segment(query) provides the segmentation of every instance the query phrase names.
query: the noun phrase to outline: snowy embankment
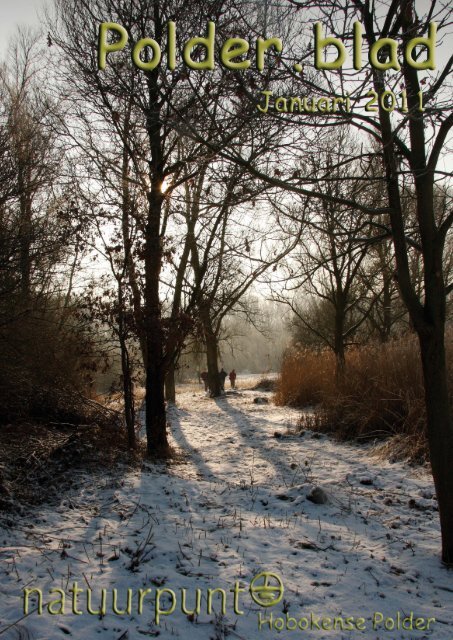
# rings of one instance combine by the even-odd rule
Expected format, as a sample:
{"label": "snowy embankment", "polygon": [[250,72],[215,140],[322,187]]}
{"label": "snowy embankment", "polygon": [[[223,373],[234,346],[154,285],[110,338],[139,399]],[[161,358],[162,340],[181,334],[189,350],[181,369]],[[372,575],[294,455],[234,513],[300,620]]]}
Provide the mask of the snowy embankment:
{"label": "snowy embankment", "polygon": [[[40,508],[33,522],[28,515],[14,521],[14,528],[1,528],[1,639],[25,638],[48,640],[69,637],[81,639],[130,640],[148,637],[175,638],[318,638],[384,640],[427,638],[450,640],[453,636],[453,573],[442,568],[439,560],[440,536],[431,478],[423,471],[400,464],[383,463],[370,457],[365,448],[340,444],[307,432],[302,437],[285,434],[297,421],[297,411],[252,402],[256,395],[271,397],[261,392],[242,391],[213,402],[197,390],[183,392],[170,412],[174,444],[186,455],[178,462],[167,466],[145,465],[141,472],[126,472],[94,482],[88,475],[79,478],[75,489],[56,507]],[[273,606],[261,607],[267,593],[249,590],[251,581],[257,589],[265,580],[258,575],[264,571],[274,573],[268,584],[284,587],[283,597]],[[6,627],[23,616],[24,587],[29,590],[28,615],[10,629]],[[130,596],[130,613],[115,614],[112,609],[125,610]],[[106,615],[96,614],[104,596]],[[42,593],[42,613],[35,611]],[[268,595],[278,601],[280,590]]]}

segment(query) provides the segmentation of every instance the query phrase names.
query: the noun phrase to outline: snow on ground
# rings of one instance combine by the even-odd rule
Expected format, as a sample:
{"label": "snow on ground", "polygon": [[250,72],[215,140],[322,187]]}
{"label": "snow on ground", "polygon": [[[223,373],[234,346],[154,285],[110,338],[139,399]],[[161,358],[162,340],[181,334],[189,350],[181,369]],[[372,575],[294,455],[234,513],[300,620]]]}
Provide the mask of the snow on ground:
{"label": "snow on ground", "polygon": [[[253,402],[256,395],[270,399],[270,394],[242,390],[213,402],[193,386],[178,396],[178,405],[169,410],[174,442],[186,455],[180,462],[169,466],[145,464],[140,472],[128,471],[94,480],[82,475],[70,495],[65,495],[58,507],[39,508],[34,521],[23,515],[14,530],[0,528],[1,639],[53,640],[67,637],[108,640],[137,640],[145,637],[219,639],[323,638],[380,640],[419,639],[451,640],[453,636],[453,574],[442,567],[439,560],[440,535],[432,482],[423,470],[374,460],[363,447],[344,445],[308,432],[302,436],[284,435],[298,419],[297,411]],[[256,588],[265,581],[260,572],[272,572],[268,584],[284,584],[283,598],[271,607],[261,606],[266,593],[248,591],[251,581]],[[35,611],[39,592],[30,592],[29,613],[15,627],[7,627],[23,615],[24,588],[42,590],[42,615]],[[317,505],[307,498],[314,486],[324,490],[329,502]],[[116,615],[112,610],[113,589],[117,589],[117,610],[125,609],[130,588],[131,614]],[[98,615],[103,588],[106,599],[106,615]],[[155,623],[156,608],[166,612]],[[191,614],[199,597],[200,614]],[[208,589],[224,589],[209,596]],[[141,588],[142,610],[137,609]],[[278,600],[278,590],[268,597]]]}

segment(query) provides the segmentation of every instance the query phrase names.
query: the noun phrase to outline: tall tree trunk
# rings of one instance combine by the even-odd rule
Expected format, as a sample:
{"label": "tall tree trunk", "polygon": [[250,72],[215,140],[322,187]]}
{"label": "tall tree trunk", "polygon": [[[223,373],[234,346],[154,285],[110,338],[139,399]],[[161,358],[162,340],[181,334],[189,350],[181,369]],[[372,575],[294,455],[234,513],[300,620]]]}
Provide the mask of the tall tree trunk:
{"label": "tall tree trunk", "polygon": [[119,305],[118,326],[118,331],[120,347],[123,387],[124,409],[126,427],[128,438],[128,446],[132,449],[136,448],[135,425],[135,411],[133,391],[132,375],[126,336],[126,325],[124,307],[123,284],[120,278],[118,278],[118,301]]}
{"label": "tall tree trunk", "polygon": [[342,308],[340,309],[336,309],[335,320],[335,325],[334,346],[336,363],[335,374],[337,385],[343,381],[345,372],[345,356],[344,333],[344,312]]}
{"label": "tall tree trunk", "polygon": [[162,203],[161,182],[154,178],[152,188],[148,194],[149,204],[149,213],[146,231],[145,254],[145,329],[147,353],[146,362],[146,418],[147,450],[150,455],[168,455],[168,445],[164,391],[165,372],[164,367],[164,338],[161,315],[161,308],[159,296],[159,284],[162,256],[160,236],[160,218]]}
{"label": "tall tree trunk", "polygon": [[165,397],[167,402],[176,403],[175,375],[175,366],[173,362],[168,366],[165,378]]}
{"label": "tall tree trunk", "polygon": [[[434,179],[432,168],[428,169],[426,159],[427,149],[423,117],[418,108],[417,93],[420,89],[417,71],[407,64],[402,67],[407,88],[409,114],[409,127],[411,147],[410,166],[414,177],[417,200],[417,217],[422,247],[425,301],[421,301],[411,280],[398,174],[399,174],[390,114],[379,105],[379,115],[387,189],[390,208],[389,214],[397,269],[397,276],[400,292],[419,339],[424,382],[425,399],[427,418],[427,430],[432,470],[438,502],[442,540],[442,561],[453,566],[453,480],[451,471],[453,458],[453,428],[447,378],[444,338],[446,293],[443,276],[443,238],[436,226],[433,195]],[[402,14],[404,43],[411,37],[413,25],[410,4],[407,4],[408,11]],[[373,75],[375,89],[380,93],[384,88],[383,75],[375,71]],[[374,39],[373,28],[368,16],[365,22],[370,44]]]}
{"label": "tall tree trunk", "polygon": [[216,335],[213,331],[209,331],[205,334],[207,357],[208,379],[208,385],[211,397],[215,398],[221,396],[221,389],[218,365],[218,343]]}
{"label": "tall tree trunk", "polygon": [[210,396],[214,398],[221,396],[221,388],[218,364],[218,340],[212,325],[211,319],[209,313],[209,309],[203,306],[200,310],[200,317],[203,325],[203,329],[206,347],[207,359],[208,381],[208,385]]}
{"label": "tall tree trunk", "polygon": [[[149,163],[151,184],[148,194],[148,215],[145,232],[145,289],[144,334],[146,341],[146,429],[148,454],[165,457],[169,453],[164,392],[165,369],[164,354],[164,340],[159,293],[162,262],[162,243],[160,233],[163,199],[162,188],[164,177],[165,153],[160,108],[159,68],[146,72],[149,103],[147,117],[147,132],[150,146],[151,158]],[[163,28],[158,1],[154,0],[152,5],[155,29],[154,39],[160,43],[163,38]]]}
{"label": "tall tree trunk", "polygon": [[[141,296],[136,267],[134,260],[131,236],[130,221],[132,202],[131,204],[129,177],[129,164],[130,160],[128,147],[124,143],[122,157],[122,233],[128,280],[131,290],[134,316],[144,368],[146,364],[147,351],[143,325],[143,316],[141,302]],[[129,140],[130,128],[130,121],[131,105],[129,104],[127,108],[124,124],[124,135],[126,140]]]}
{"label": "tall tree trunk", "polygon": [[344,345],[345,339],[344,335],[345,313],[345,297],[341,288],[340,276],[338,276],[338,283],[335,295],[335,317],[334,340],[335,362],[335,378],[338,385],[343,381],[346,366],[345,349]]}
{"label": "tall tree trunk", "polygon": [[385,343],[389,341],[391,333],[392,322],[391,305],[392,302],[391,297],[391,293],[392,277],[387,267],[385,269],[383,275],[383,280],[382,301],[383,309],[382,324],[380,332],[381,342]]}
{"label": "tall tree trunk", "polygon": [[29,187],[29,170],[21,164],[27,160],[19,159],[18,179],[20,192],[20,215],[19,232],[20,254],[21,292],[22,301],[25,306],[29,303],[31,291],[31,254],[32,232],[32,200]]}
{"label": "tall tree trunk", "polygon": [[444,328],[439,326],[425,333],[419,333],[419,337],[424,381],[427,417],[427,430],[432,470],[438,501],[442,540],[442,559],[445,564],[453,567],[453,475],[452,471],[453,451],[453,426],[449,392],[444,337]]}
{"label": "tall tree trunk", "polygon": [[122,370],[123,386],[124,408],[126,427],[128,438],[128,445],[130,449],[135,449],[136,445],[135,426],[135,405],[133,391],[133,387],[128,349],[124,336],[120,334],[120,345]]}

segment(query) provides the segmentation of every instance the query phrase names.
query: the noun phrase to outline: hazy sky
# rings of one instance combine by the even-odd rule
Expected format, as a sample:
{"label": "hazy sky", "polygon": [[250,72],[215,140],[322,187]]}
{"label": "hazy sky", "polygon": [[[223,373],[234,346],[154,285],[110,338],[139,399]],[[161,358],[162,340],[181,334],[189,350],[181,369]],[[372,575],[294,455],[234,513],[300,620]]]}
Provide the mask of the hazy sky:
{"label": "hazy sky", "polygon": [[[14,32],[16,25],[21,24],[35,25],[39,24],[38,14],[46,4],[54,4],[49,0],[0,0],[0,57],[4,56],[7,44],[9,39]],[[431,0],[417,0],[416,5],[420,13],[426,10],[431,5]],[[439,60],[443,59],[445,54],[439,46],[438,54],[440,54]]]}
{"label": "hazy sky", "polygon": [[[44,5],[53,6],[53,0],[0,0],[0,60],[4,58],[9,40],[15,31],[16,25],[24,25],[37,26],[39,22],[38,14],[43,12]],[[444,39],[443,46],[439,45],[436,50],[438,64],[442,66],[451,54],[451,33]],[[431,3],[431,0],[416,0],[416,7],[421,14],[427,10]]]}
{"label": "hazy sky", "polygon": [[41,10],[45,3],[45,0],[0,0],[0,56],[3,58],[9,38],[13,35],[17,24],[34,25],[38,25],[38,11]]}

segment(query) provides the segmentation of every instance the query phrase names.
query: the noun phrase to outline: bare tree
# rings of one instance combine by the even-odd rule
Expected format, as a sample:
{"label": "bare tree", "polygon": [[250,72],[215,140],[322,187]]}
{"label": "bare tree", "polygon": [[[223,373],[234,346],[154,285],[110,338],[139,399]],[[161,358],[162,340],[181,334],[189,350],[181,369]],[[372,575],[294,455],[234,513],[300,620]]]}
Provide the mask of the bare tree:
{"label": "bare tree", "polygon": [[325,149],[312,161],[322,166],[329,179],[318,184],[332,200],[320,200],[306,203],[310,211],[304,215],[301,223],[304,227],[298,251],[289,257],[290,275],[287,283],[292,291],[302,288],[309,296],[313,296],[323,303],[304,309],[289,296],[281,294],[277,297],[290,306],[303,327],[315,335],[336,354],[336,374],[338,381],[343,377],[346,363],[346,348],[370,314],[375,301],[373,297],[368,296],[359,276],[373,240],[368,217],[359,211],[333,203],[333,198],[343,198],[353,199],[357,190],[357,181],[338,180],[342,170],[338,167],[344,155],[351,152],[354,146],[347,138],[348,130],[338,130],[333,139],[327,143]]}
{"label": "bare tree", "polygon": [[[320,20],[326,33],[340,41],[350,43],[355,33],[354,23],[361,25],[364,46],[374,52],[373,64],[363,61],[361,52],[355,65],[327,69],[317,60],[317,69],[310,69],[308,62],[314,54],[312,41],[304,50],[305,68],[303,74],[293,68],[294,57],[280,58],[285,71],[281,78],[291,78],[292,88],[299,85],[299,92],[327,99],[344,97],[347,90],[354,108],[348,109],[345,103],[337,109],[316,109],[316,99],[303,114],[289,111],[283,114],[273,108],[270,118],[282,118],[301,134],[298,145],[281,151],[286,162],[280,161],[277,176],[232,149],[226,155],[248,169],[253,175],[292,192],[360,210],[374,218],[387,213],[389,221],[385,234],[392,237],[395,260],[395,275],[400,293],[419,340],[424,380],[427,415],[427,431],[433,476],[437,494],[442,535],[442,561],[448,565],[453,564],[453,481],[451,472],[453,457],[453,428],[445,354],[445,330],[447,297],[453,290],[453,283],[446,280],[445,265],[446,241],[453,222],[453,212],[449,208],[440,220],[436,216],[436,183],[448,177],[441,164],[442,154],[446,152],[453,121],[451,110],[451,76],[453,56],[436,69],[428,57],[427,42],[433,48],[434,29],[431,25],[436,22],[438,44],[451,27],[452,8],[435,0],[417,12],[414,0],[389,0],[378,5],[360,0],[337,0],[327,3],[319,3],[312,0],[291,0],[294,7],[294,20]],[[386,206],[370,206],[366,188],[353,199],[327,194],[320,190],[319,183],[327,174],[294,171],[294,165],[299,166],[300,148],[306,153],[317,153],[316,138],[343,121],[377,140],[385,178]],[[403,206],[403,190],[409,186],[414,190],[419,251],[422,257],[423,287],[420,294],[412,278],[408,250],[413,243],[413,229],[407,227]],[[365,147],[359,154],[363,166],[362,184],[369,178],[370,159],[374,151]],[[352,177],[348,173],[349,160],[342,161],[346,181]],[[413,38],[421,38],[423,53],[417,52]],[[406,53],[395,61],[398,50],[397,39]],[[379,43],[377,38],[388,38],[396,43],[392,49],[386,41]],[[281,92],[282,82],[274,87]],[[286,103],[278,103],[283,112]],[[307,138],[314,144],[308,149]],[[199,137],[194,127],[191,134]],[[368,110],[359,107],[366,103]]]}
{"label": "bare tree", "polygon": [[184,219],[186,244],[190,252],[190,272],[186,273],[186,286],[194,319],[206,348],[208,382],[211,395],[216,398],[221,392],[218,366],[219,340],[224,319],[233,312],[249,313],[245,296],[254,283],[294,247],[298,239],[290,238],[276,250],[275,240],[279,237],[279,229],[275,227],[275,220],[271,202],[265,203],[265,185],[259,181],[251,181],[244,169],[213,157],[207,159],[194,179],[184,183],[183,204],[180,215]]}
{"label": "bare tree", "polygon": [[[187,75],[179,69],[175,72],[158,66],[142,71],[124,58],[113,57],[105,70],[98,70],[98,62],[92,44],[92,33],[104,22],[117,22],[127,31],[130,46],[151,34],[162,50],[165,45],[166,32],[165,26],[171,19],[178,22],[178,39],[183,40],[185,33],[197,24],[202,6],[205,16],[208,8],[205,3],[190,6],[181,0],[152,1],[140,0],[134,4],[121,0],[72,0],[68,2],[57,0],[57,20],[51,29],[51,38],[64,52],[64,70],[72,85],[86,105],[95,103],[109,120],[121,125],[119,104],[125,96],[132,96],[133,109],[147,140],[149,154],[146,159],[148,184],[147,193],[147,211],[143,227],[144,294],[143,302],[143,333],[146,346],[145,362],[146,372],[146,424],[148,451],[153,454],[166,454],[168,447],[164,393],[164,382],[168,361],[165,351],[165,335],[160,294],[160,277],[163,263],[166,226],[164,211],[165,196],[163,186],[165,180],[170,181],[180,169],[181,161],[176,158],[175,151],[178,137],[174,130],[174,113],[168,106],[172,102],[192,117],[196,115],[194,95],[189,91]],[[222,2],[211,2],[208,7],[213,20],[221,17]],[[117,128],[124,145],[128,144],[127,136]],[[129,158],[134,159],[134,149],[129,149]]]}
{"label": "bare tree", "polygon": [[[10,46],[8,62],[0,68],[0,88],[4,111],[4,133],[6,137],[4,150],[8,150],[8,158],[5,163],[3,171],[9,171],[10,183],[3,191],[3,199],[10,198],[15,195],[19,214],[17,222],[18,228],[20,283],[22,302],[25,309],[30,303],[33,273],[38,257],[35,251],[37,242],[35,224],[46,205],[40,196],[45,189],[49,192],[58,174],[57,168],[61,159],[50,122],[51,112],[48,97],[40,88],[40,84],[43,80],[36,60],[41,50],[40,34],[25,30],[19,30]],[[45,252],[40,251],[41,258]]]}

